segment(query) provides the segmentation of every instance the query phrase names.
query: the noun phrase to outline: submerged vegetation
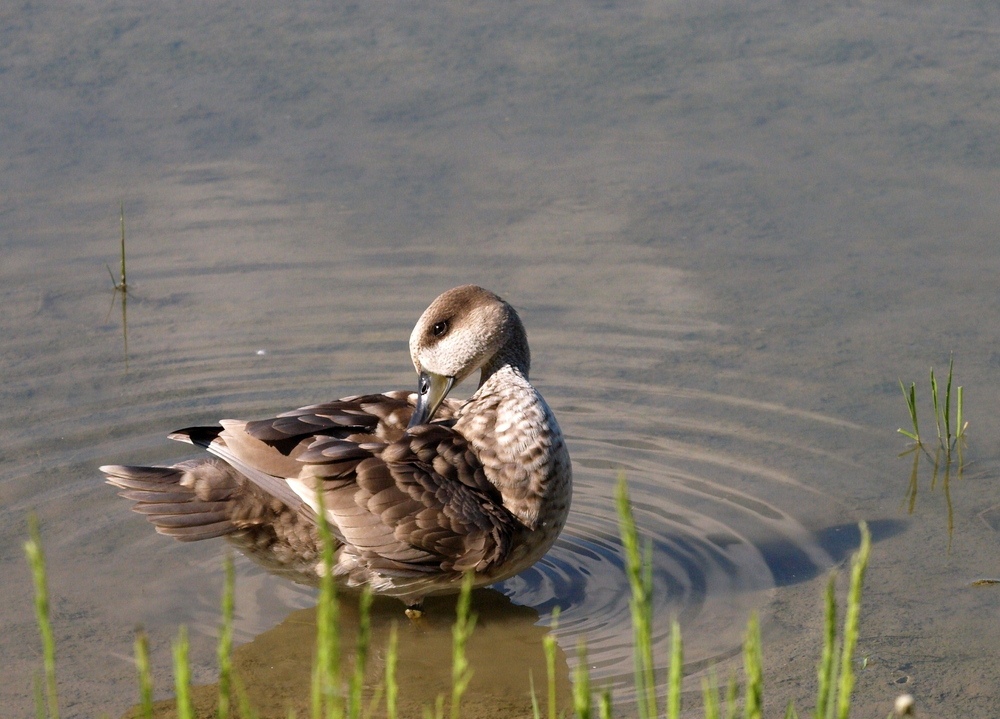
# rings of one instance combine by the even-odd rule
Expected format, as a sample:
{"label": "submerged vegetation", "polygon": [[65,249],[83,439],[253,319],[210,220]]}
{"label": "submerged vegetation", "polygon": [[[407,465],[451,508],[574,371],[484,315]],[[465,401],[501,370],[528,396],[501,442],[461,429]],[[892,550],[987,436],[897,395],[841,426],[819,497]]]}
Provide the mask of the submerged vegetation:
{"label": "submerged vegetation", "polygon": [[[356,653],[346,680],[342,670],[336,589],[330,572],[324,572],[318,603],[311,697],[311,719],[364,719],[378,715],[396,719],[399,688],[396,682],[397,634],[394,626],[385,651],[384,673],[377,686],[365,693],[364,678],[370,643],[370,592],[362,593]],[[678,622],[673,621],[669,664],[664,677],[653,662],[651,543],[640,544],[624,479],[620,478],[616,498],[631,595],[637,700],[636,712],[639,719],[678,718],[682,709],[683,647]],[[861,523],[861,547],[851,560],[850,585],[842,635],[838,638],[834,575],[826,588],[825,628],[817,671],[818,689],[813,717],[817,719],[848,719],[854,683],[854,653],[857,641],[863,580],[869,556],[870,538],[866,525]],[[746,719],[763,718],[764,685],[759,624],[755,614],[750,618],[744,644],[744,674],[742,702],[736,677],[731,677],[722,697],[713,670],[702,682],[705,719],[735,719],[741,712]],[[25,550],[35,579],[37,620],[43,644],[44,672],[36,681],[36,718],[59,719],[55,666],[55,643],[50,621],[44,557],[35,519],[31,517]],[[218,647],[219,675],[217,703],[211,715],[221,719],[258,717],[237,674],[233,672],[230,657],[232,646],[234,575],[231,559],[227,559]],[[463,584],[453,625],[451,695],[440,694],[433,706],[424,708],[424,719],[445,719],[447,702],[449,719],[460,719],[462,698],[473,672],[464,651],[477,619],[471,608],[471,576]],[[610,690],[600,688],[596,709],[586,661],[586,644],[580,641],[572,697],[574,715],[582,719],[611,719],[613,710]],[[174,644],[175,714],[179,719],[192,719],[197,715],[191,699],[190,670],[186,627],[182,627]],[[135,660],[138,673],[139,703],[130,715],[150,719],[154,716],[148,642],[141,630],[135,642]],[[556,642],[551,632],[543,642],[548,673],[546,719],[557,719],[565,714],[556,705]],[[323,543],[322,562],[332,567],[333,543],[321,510],[320,532]],[[533,677],[529,677],[534,719],[543,716]],[[790,702],[783,715],[787,718],[799,716]],[[558,611],[553,613],[553,629],[558,619]]]}

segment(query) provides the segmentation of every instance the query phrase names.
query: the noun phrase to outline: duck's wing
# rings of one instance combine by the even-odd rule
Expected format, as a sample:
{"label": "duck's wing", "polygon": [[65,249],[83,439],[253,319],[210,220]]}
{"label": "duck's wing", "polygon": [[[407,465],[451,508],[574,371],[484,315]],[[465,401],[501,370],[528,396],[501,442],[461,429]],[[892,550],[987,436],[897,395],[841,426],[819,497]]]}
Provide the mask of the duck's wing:
{"label": "duck's wing", "polygon": [[298,442],[314,435],[332,436],[343,438],[359,433],[376,435],[388,439],[397,439],[405,429],[413,410],[413,405],[408,401],[412,393],[399,391],[380,394],[353,396],[325,403],[307,406],[283,413],[274,418],[249,422],[245,426],[246,433],[254,438],[272,443]]}
{"label": "duck's wing", "polygon": [[[382,394],[362,395],[296,409],[273,418],[248,422],[237,420],[220,420],[221,427],[190,427],[170,433],[169,438],[200,446],[224,460],[268,494],[275,497],[294,510],[310,516],[313,509],[289,486],[288,481],[298,478],[304,467],[298,458],[318,441],[338,440],[352,446],[364,441],[396,441],[403,437],[413,411],[416,399],[415,392],[396,391]],[[460,407],[460,403],[451,403],[439,413],[449,417]],[[328,460],[328,471],[334,469]]]}
{"label": "duck's wing", "polygon": [[[297,442],[315,435],[330,436],[346,438],[354,434],[368,434],[387,442],[399,440],[406,431],[416,404],[417,396],[415,392],[405,391],[392,391],[387,393],[352,396],[330,402],[308,406],[280,414],[276,418],[247,422],[244,430],[253,437],[270,442]],[[439,422],[452,420],[464,403],[457,400],[450,400],[442,403],[434,419]]]}
{"label": "duck's wing", "polygon": [[322,489],[325,510],[335,532],[359,564],[388,575],[409,576],[443,572],[486,571],[505,562],[514,545],[521,525],[503,505],[502,497],[486,477],[481,465],[462,436],[446,425],[432,424],[413,428],[395,443],[351,443],[333,438],[318,439],[297,459],[306,465],[305,480],[293,484],[313,508],[317,506],[315,491]]}

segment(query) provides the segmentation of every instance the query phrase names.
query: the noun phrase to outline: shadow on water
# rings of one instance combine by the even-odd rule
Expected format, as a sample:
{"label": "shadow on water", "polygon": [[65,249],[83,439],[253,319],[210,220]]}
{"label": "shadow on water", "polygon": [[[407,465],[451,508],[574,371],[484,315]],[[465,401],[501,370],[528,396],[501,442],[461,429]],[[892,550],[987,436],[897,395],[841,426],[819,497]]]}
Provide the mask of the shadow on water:
{"label": "shadow on water", "polygon": [[[775,581],[776,586],[787,586],[810,580],[829,570],[831,565],[819,566],[795,544],[782,541],[776,541],[759,547]],[[839,564],[847,560],[860,546],[860,531],[856,524],[847,523],[826,528],[815,532],[816,543],[827,552],[833,564]],[[903,533],[906,528],[906,521],[892,519],[867,520],[873,544]]]}
{"label": "shadow on water", "polygon": [[[530,675],[542,704],[546,689],[546,662],[542,641],[548,630],[537,623],[539,615],[534,609],[518,606],[498,592],[486,589],[473,593],[473,610],[477,616],[475,630],[466,650],[474,674],[462,704],[462,717],[526,716],[531,714]],[[420,716],[424,707],[432,706],[438,694],[450,694],[450,673],[442,670],[452,656],[451,629],[455,614],[455,597],[431,597],[426,602],[424,615],[417,624],[405,619],[400,602],[393,599],[375,599],[371,614],[371,640],[366,682],[366,702],[370,702],[384,676],[389,633],[393,624],[398,626],[397,680],[400,690],[398,709],[400,716]],[[310,608],[293,611],[281,623],[233,651],[233,668],[247,690],[247,697],[261,717],[287,717],[291,708],[297,717],[310,715],[310,685],[316,633],[316,609]],[[358,606],[356,596],[343,596],[340,602],[340,640],[345,676],[352,669],[358,623]],[[218,684],[196,686],[193,691],[196,718],[216,717]],[[566,655],[557,649],[555,677],[559,706],[568,706],[571,693]],[[176,711],[173,699],[156,703],[154,717],[173,717]],[[497,667],[498,657],[517,657],[516,666]],[[139,707],[133,707],[124,716],[131,718],[140,716]]]}

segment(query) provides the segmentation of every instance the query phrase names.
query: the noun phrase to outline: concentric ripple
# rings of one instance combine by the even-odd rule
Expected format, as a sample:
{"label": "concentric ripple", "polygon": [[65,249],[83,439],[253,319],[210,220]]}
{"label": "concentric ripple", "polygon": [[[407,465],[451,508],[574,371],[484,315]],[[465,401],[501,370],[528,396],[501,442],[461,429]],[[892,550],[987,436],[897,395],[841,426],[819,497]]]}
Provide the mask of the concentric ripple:
{"label": "concentric ripple", "polygon": [[[534,567],[498,587],[516,602],[536,608],[544,621],[550,621],[553,608],[560,607],[557,635],[566,654],[572,654],[580,637],[586,638],[591,676],[598,686],[612,686],[618,699],[629,696],[632,679],[632,640],[628,583],[614,500],[617,476],[626,476],[638,530],[651,547],[654,606],[654,650],[661,667],[667,659],[671,619],[677,617],[685,640],[686,675],[738,654],[749,613],[767,614],[775,587],[812,578],[839,559],[822,545],[823,530],[850,519],[835,502],[814,491],[790,473],[764,463],[756,436],[762,426],[789,419],[800,425],[803,418],[779,407],[751,403],[752,424],[744,424],[732,410],[738,399],[669,389],[654,391],[622,383],[587,396],[585,385],[556,391],[575,398],[573,406],[555,407],[564,425],[572,427],[571,446],[575,476],[574,506],[569,525],[551,552]],[[700,420],[669,419],[670,406],[680,402]],[[781,455],[813,455],[818,450],[789,441]],[[659,427],[654,431],[637,432],[636,414]],[[726,421],[712,420],[721,413]]]}
{"label": "concentric ripple", "polygon": [[[25,513],[37,511],[51,557],[50,574],[63,626],[81,634],[61,643],[67,678],[78,695],[91,696],[95,713],[117,700],[134,679],[126,656],[135,624],[143,624],[163,649],[153,657],[156,672],[169,676],[169,637],[181,623],[191,626],[196,681],[212,682],[223,542],[182,545],[157,535],[102,483],[95,467],[108,462],[167,464],[194,454],[164,438],[171,429],[225,417],[250,417],[375,388],[405,387],[413,378],[405,363],[405,339],[413,314],[391,299],[345,311],[333,336],[350,335],[340,344],[313,339],[332,332],[316,310],[291,313],[299,319],[265,331],[200,312],[210,302],[196,293],[169,292],[173,276],[166,276],[157,290],[138,287],[130,305],[130,368],[125,372],[119,327],[107,320],[107,295],[78,287],[14,309],[48,324],[49,332],[10,331],[6,388],[10,408],[0,424],[8,457],[0,482],[7,546],[17,546]],[[644,382],[608,379],[604,367],[616,351],[623,376],[640,376],[664,351],[665,337],[712,328],[654,326],[648,317],[638,326],[607,323],[586,347],[577,346],[585,325],[572,317],[563,331],[550,317],[533,339],[555,362],[552,376],[533,375],[566,431],[574,466],[574,499],[569,524],[556,545],[536,566],[496,587],[510,599],[482,594],[477,601],[485,662],[497,654],[535,663],[541,677],[540,638],[557,605],[561,611],[556,636],[571,665],[579,638],[585,638],[594,686],[614,688],[617,703],[628,700],[632,678],[632,638],[628,588],[614,499],[618,475],[626,475],[639,531],[652,549],[656,657],[665,665],[671,620],[676,616],[684,632],[687,675],[736,655],[751,611],[767,617],[779,587],[809,579],[844,556],[823,539],[853,519],[836,502],[811,488],[818,474],[859,471],[838,452],[818,446],[817,437],[833,437],[841,446],[862,428],[815,414],[737,397],[684,389],[655,376]],[[311,650],[283,638],[315,600],[312,590],[287,584],[242,561],[238,564],[237,637],[249,651],[267,633],[307,677]],[[448,652],[429,656],[426,646],[449,643],[451,608],[446,605],[430,628],[401,638],[401,648],[427,664],[414,675],[415,685],[428,685],[429,676],[451,677]],[[29,592],[22,586],[15,600],[19,647],[33,635]],[[400,616],[398,603],[377,604],[372,626],[385,628]],[[503,674],[509,685],[527,694],[527,669],[515,661]],[[16,660],[17,685],[30,688],[31,656]],[[276,286],[306,270],[280,268],[267,278]],[[212,282],[236,281],[241,275],[222,268]],[[96,343],[69,330],[95,325]],[[197,319],[176,336],[177,313]],[[21,558],[8,552],[4,567],[20,567]],[[309,270],[318,276],[335,268],[317,265]],[[581,367],[598,375],[580,378]]]}

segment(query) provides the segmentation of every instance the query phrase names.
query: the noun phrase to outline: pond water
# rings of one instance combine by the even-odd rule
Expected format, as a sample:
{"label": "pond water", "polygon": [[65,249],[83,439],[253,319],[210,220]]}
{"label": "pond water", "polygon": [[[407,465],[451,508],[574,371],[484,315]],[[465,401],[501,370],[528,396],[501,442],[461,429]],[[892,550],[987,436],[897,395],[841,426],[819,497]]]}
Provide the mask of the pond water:
{"label": "pond water", "polygon": [[[0,694],[3,715],[30,716],[40,652],[22,546],[28,513],[37,512],[49,563],[60,690],[65,717],[118,716],[136,701],[132,646],[137,624],[149,632],[159,697],[170,697],[170,641],[181,623],[191,627],[195,682],[212,684],[225,542],[181,544],[158,535],[102,482],[96,467],[107,463],[166,464],[195,455],[164,437],[172,429],[229,417],[250,418],[354,393],[416,387],[405,344],[414,320],[438,292],[471,281],[496,291],[520,310],[533,347],[532,375],[569,437],[576,487],[570,525],[552,552],[533,569],[475,597],[482,624],[471,654],[479,673],[467,703],[469,716],[522,716],[530,711],[528,675],[544,677],[541,643],[554,606],[561,605],[559,694],[565,701],[578,638],[587,638],[594,681],[629,702],[631,631],[612,497],[619,472],[628,476],[640,529],[653,545],[658,651],[662,660],[671,616],[683,626],[692,716],[700,679],[712,663],[721,678],[740,665],[739,644],[751,611],[762,617],[768,713],[812,707],[825,582],[858,545],[857,521],[868,520],[874,536],[858,650],[857,716],[886,716],[897,693],[912,692],[926,715],[993,716],[1000,675],[1000,587],[975,581],[1000,576],[1000,428],[992,408],[1000,402],[1000,56],[1000,7],[982,2],[568,2],[219,3],[45,0],[0,8],[0,402],[0,654],[6,659]],[[305,700],[314,594],[237,560],[237,660],[269,712]],[[945,370],[953,351],[970,435],[961,473],[905,456],[907,416],[897,380],[917,381],[923,433],[934,435],[926,371]],[[401,626],[402,694],[415,708],[448,684],[451,603],[433,602],[425,627]],[[128,246],[127,364],[120,303],[104,265],[117,269],[119,201],[124,203]],[[373,621],[378,648],[401,607],[379,601]]]}

